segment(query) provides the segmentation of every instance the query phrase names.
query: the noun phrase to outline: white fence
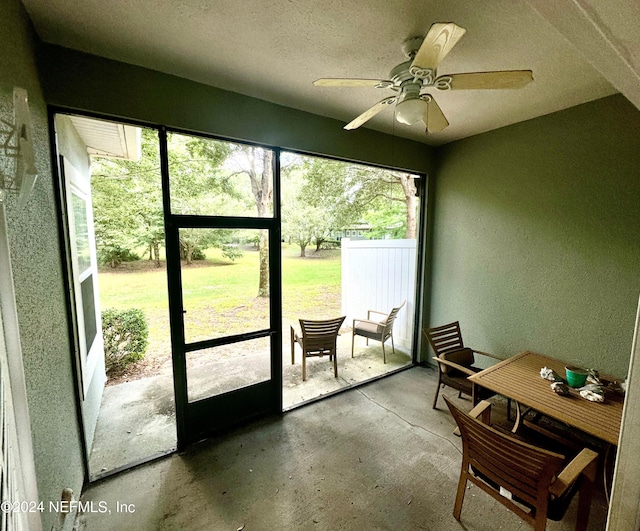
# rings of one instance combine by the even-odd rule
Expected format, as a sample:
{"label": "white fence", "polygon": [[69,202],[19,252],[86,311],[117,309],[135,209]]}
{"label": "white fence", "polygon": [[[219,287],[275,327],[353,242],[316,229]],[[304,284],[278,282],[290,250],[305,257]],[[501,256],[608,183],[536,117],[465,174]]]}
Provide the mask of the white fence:
{"label": "white fence", "polygon": [[369,309],[387,313],[394,307],[406,300],[406,305],[399,313],[396,319],[393,332],[395,345],[407,350],[411,348],[414,328],[416,276],[417,259],[416,252],[416,240],[351,240],[344,237],[341,241],[342,257],[342,313],[347,316],[345,323],[351,326],[353,318],[366,318]]}

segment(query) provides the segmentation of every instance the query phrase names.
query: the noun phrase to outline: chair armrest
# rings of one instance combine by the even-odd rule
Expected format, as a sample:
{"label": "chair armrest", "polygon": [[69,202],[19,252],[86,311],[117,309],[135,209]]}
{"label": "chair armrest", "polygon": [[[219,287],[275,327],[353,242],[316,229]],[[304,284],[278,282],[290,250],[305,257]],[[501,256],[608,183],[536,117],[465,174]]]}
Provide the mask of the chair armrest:
{"label": "chair armrest", "polygon": [[[472,418],[476,419],[479,417],[482,422],[487,425],[490,425],[491,403],[485,400],[483,400],[476,405],[468,414]],[[453,433],[455,436],[460,437],[461,435],[460,429],[458,425]]]}
{"label": "chair armrest", "polygon": [[367,319],[354,319],[353,322],[354,326],[353,326],[355,329],[355,324],[356,322],[373,324],[374,325],[378,326],[381,325],[379,322]]}
{"label": "chair armrest", "polygon": [[482,400],[467,414],[475,419],[480,418],[483,423],[490,425],[490,421],[491,409],[492,404],[486,400]]}
{"label": "chair armrest", "polygon": [[371,316],[371,313],[380,314],[378,315],[383,315],[387,318],[389,314],[385,312],[382,312],[374,310],[368,310],[367,314],[368,320]]}
{"label": "chair armrest", "polygon": [[473,352],[477,354],[483,355],[491,358],[499,360],[503,360],[503,358],[501,358],[493,354],[492,354],[485,352],[472,349]]}
{"label": "chair armrest", "polygon": [[551,485],[549,490],[552,495],[558,497],[562,495],[577,479],[582,473],[592,481],[594,481],[597,467],[598,454],[590,449],[584,448],[560,473],[556,479]]}
{"label": "chair armrest", "polygon": [[458,370],[470,376],[471,376],[477,373],[468,368],[450,361],[442,359],[437,357],[433,357],[433,359],[442,365],[446,365],[453,368]]}

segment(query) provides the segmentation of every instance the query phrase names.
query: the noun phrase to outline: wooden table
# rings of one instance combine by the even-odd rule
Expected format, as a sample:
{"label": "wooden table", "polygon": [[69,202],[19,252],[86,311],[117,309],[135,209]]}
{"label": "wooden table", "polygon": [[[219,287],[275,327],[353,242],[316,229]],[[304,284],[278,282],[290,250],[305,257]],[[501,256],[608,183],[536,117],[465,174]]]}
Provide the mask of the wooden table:
{"label": "wooden table", "polygon": [[559,396],[550,387],[550,382],[540,377],[540,369],[546,366],[552,369],[561,377],[565,377],[565,362],[527,351],[507,359],[468,378],[474,384],[474,397],[476,386],[482,386],[516,402],[607,442],[617,447],[622,415],[623,397],[608,392],[603,403],[597,403],[575,396]]}

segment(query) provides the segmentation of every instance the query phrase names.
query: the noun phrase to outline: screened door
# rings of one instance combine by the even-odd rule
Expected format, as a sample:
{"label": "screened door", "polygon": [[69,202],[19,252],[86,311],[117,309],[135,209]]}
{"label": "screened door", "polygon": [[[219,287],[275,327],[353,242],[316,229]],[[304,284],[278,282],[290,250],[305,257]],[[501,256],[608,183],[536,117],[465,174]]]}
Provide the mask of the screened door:
{"label": "screened door", "polygon": [[163,133],[165,210],[173,355],[179,446],[183,446],[220,429],[244,420],[281,411],[281,341],[279,231],[278,210],[273,200],[277,157],[273,151],[258,147],[175,133]]}

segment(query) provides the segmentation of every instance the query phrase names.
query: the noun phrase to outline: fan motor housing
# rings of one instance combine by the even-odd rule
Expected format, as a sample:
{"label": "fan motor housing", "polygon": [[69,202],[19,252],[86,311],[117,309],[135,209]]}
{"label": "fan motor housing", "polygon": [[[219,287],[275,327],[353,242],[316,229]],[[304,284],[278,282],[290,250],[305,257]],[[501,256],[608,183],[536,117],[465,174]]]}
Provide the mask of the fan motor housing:
{"label": "fan motor housing", "polygon": [[402,102],[408,99],[415,99],[419,98],[422,86],[420,82],[414,82],[410,81],[408,82],[404,82],[401,87],[402,93],[399,98],[399,102]]}

